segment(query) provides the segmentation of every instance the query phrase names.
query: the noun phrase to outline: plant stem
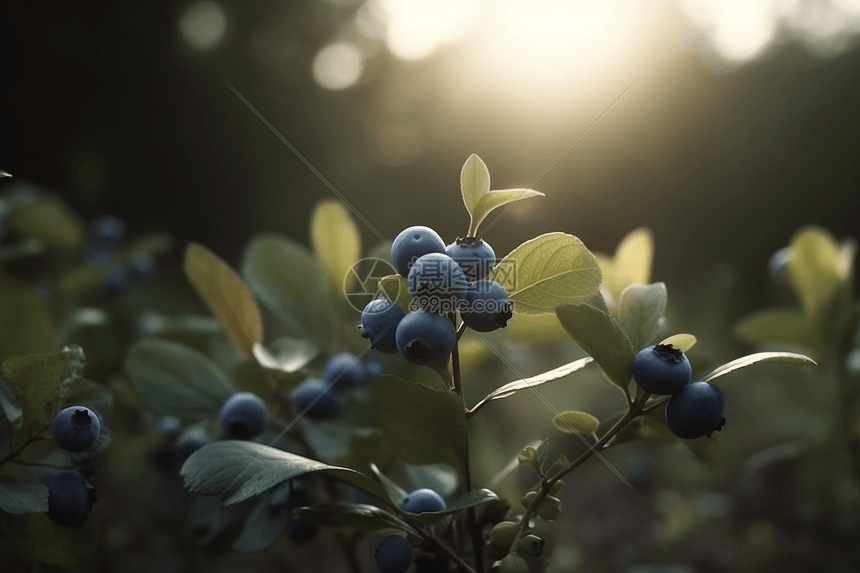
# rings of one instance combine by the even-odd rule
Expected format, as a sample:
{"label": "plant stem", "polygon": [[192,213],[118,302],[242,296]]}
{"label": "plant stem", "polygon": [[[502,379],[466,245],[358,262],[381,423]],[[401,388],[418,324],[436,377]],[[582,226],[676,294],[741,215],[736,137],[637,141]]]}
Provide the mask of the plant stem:
{"label": "plant stem", "polygon": [[[474,506],[467,509],[467,523],[473,546],[476,568],[480,571],[484,571],[483,546],[483,541],[481,537],[481,532],[477,526]],[[455,391],[459,394],[463,405],[464,411],[468,411],[464,390],[462,386],[461,372],[458,345],[456,341],[452,353],[452,365]],[[473,490],[468,442],[468,434],[465,441],[464,464],[464,476],[466,493]],[[453,314],[451,320],[455,322]]]}
{"label": "plant stem", "polygon": [[29,437],[22,445],[17,448],[13,450],[5,457],[0,461],[0,466],[4,465],[4,464],[13,460],[13,458],[23,451],[30,444],[38,439],[41,434],[51,427],[51,423],[49,423],[35,434]]}

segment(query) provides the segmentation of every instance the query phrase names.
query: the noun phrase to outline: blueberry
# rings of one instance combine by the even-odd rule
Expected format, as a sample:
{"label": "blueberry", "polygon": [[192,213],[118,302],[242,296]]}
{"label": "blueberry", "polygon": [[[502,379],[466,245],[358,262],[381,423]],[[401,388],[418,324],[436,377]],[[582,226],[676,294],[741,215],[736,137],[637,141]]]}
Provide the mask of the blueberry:
{"label": "blueberry", "polygon": [[507,322],[512,316],[512,303],[502,285],[494,281],[480,281],[468,289],[465,299],[465,303],[461,309],[461,317],[464,323],[473,330],[481,332],[490,332],[507,326]]}
{"label": "blueberry", "polygon": [[246,392],[240,392],[232,396],[223,404],[219,413],[219,419],[222,428],[229,439],[250,440],[262,433],[269,421],[267,408],[263,400],[254,394]]}
{"label": "blueberry", "polygon": [[445,365],[454,346],[456,338],[453,324],[447,317],[420,309],[411,312],[405,316],[398,326],[396,334],[397,347],[401,355],[410,363],[432,367],[441,367]]}
{"label": "blueberry", "polygon": [[125,223],[120,218],[110,215],[103,215],[94,220],[92,224],[92,235],[96,240],[108,243],[118,243],[124,240],[126,233]]}
{"label": "blueberry", "polygon": [[401,505],[402,509],[408,512],[412,513],[437,512],[445,510],[446,506],[444,499],[434,490],[427,488],[421,488],[410,493],[403,501]]}
{"label": "blueberry", "polygon": [[724,397],[718,387],[706,382],[695,382],[686,386],[679,392],[672,396],[666,407],[666,424],[674,434],[685,439],[694,439],[707,435],[709,438],[714,431],[720,431],[725,423],[723,415],[724,407]]}
{"label": "blueberry", "polygon": [[768,273],[772,281],[776,284],[785,284],[787,277],[787,271],[788,265],[791,259],[791,249],[788,247],[783,247],[775,252],[768,261],[767,267]]}
{"label": "blueberry", "polygon": [[363,382],[366,383],[371,382],[379,378],[382,374],[382,366],[379,362],[375,361],[370,361],[364,365],[364,377]]}
{"label": "blueberry", "polygon": [[472,282],[480,280],[486,277],[495,265],[495,254],[491,246],[482,239],[470,237],[468,238],[460,238],[446,247],[446,254],[459,264],[468,280]]}
{"label": "blueberry", "polygon": [[424,226],[413,226],[402,231],[393,241],[391,254],[393,263],[397,271],[401,276],[406,277],[413,262],[422,256],[431,253],[445,254],[446,250],[445,244],[441,238],[434,230]]}
{"label": "blueberry", "polygon": [[395,336],[397,326],[405,315],[402,309],[387,299],[375,299],[366,305],[361,316],[361,336],[370,340],[371,347],[383,353],[397,354],[397,348]]}
{"label": "blueberry", "polygon": [[303,412],[308,416],[312,418],[319,419],[330,417],[334,412],[336,405],[336,397],[329,386],[324,380],[318,379],[308,379],[299,385],[295,390],[292,397],[293,403],[299,414]]}
{"label": "blueberry", "polygon": [[362,381],[364,377],[364,368],[362,364],[354,354],[347,352],[343,352],[333,356],[328,360],[325,371],[325,379],[327,383],[332,385],[333,388],[345,388],[358,386]]}
{"label": "blueberry", "polygon": [[182,424],[180,419],[174,416],[164,415],[157,418],[155,422],[155,427],[158,432],[167,437],[174,438],[178,435],[182,427]]}
{"label": "blueberry", "polygon": [[377,546],[375,554],[377,566],[381,573],[405,573],[411,565],[413,560],[413,552],[411,546],[405,538],[397,535],[391,535],[382,540]]}
{"label": "blueberry", "polygon": [[179,464],[184,463],[191,455],[209,442],[208,440],[196,437],[190,437],[182,441],[177,446],[176,456]]}
{"label": "blueberry", "polygon": [[644,391],[659,395],[667,395],[674,394],[682,390],[690,381],[692,372],[690,362],[683,352],[668,345],[657,344],[646,348],[638,353],[634,362],[633,371],[635,380]]}
{"label": "blueberry", "polygon": [[83,476],[75,472],[63,472],[52,477],[47,481],[49,509],[47,513],[48,517],[58,524],[72,527],[81,525],[90,515],[95,497],[93,488]]}
{"label": "blueberry", "polygon": [[468,283],[465,274],[458,264],[450,257],[444,254],[432,253],[422,256],[415,261],[408,274],[408,288],[418,306],[432,312],[443,313],[455,311],[466,293]]}
{"label": "blueberry", "polygon": [[127,268],[121,265],[115,265],[108,269],[106,277],[102,287],[106,295],[117,295],[122,293],[127,288],[129,275]]}
{"label": "blueberry", "polygon": [[94,444],[98,438],[100,431],[100,422],[96,414],[88,408],[81,406],[73,406],[64,409],[58,413],[54,419],[52,427],[54,439],[58,446],[66,451],[77,452],[85,450]]}
{"label": "blueberry", "polygon": [[85,248],[83,255],[83,262],[94,265],[106,264],[112,261],[116,256],[116,250],[114,246],[101,243],[92,243]]}
{"label": "blueberry", "polygon": [[132,256],[129,261],[129,270],[132,277],[137,280],[145,280],[155,276],[157,269],[157,262],[155,257],[151,253],[141,252]]}

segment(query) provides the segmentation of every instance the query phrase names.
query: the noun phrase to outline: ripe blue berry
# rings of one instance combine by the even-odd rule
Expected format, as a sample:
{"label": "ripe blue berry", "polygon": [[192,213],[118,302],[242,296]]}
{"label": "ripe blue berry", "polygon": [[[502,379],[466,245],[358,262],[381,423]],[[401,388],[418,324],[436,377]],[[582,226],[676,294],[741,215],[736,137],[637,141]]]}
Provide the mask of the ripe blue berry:
{"label": "ripe blue berry", "polygon": [[54,439],[58,446],[66,451],[77,452],[85,450],[94,444],[100,434],[100,421],[94,412],[88,408],[81,406],[73,406],[64,409],[57,414],[53,421],[52,428]]}
{"label": "ripe blue berry", "polygon": [[403,501],[401,505],[402,509],[408,512],[415,513],[434,512],[443,511],[446,507],[445,501],[437,492],[432,489],[426,488],[421,488],[410,493]]}
{"label": "ripe blue berry", "polygon": [[320,379],[308,379],[298,386],[295,390],[292,397],[293,403],[298,413],[304,412],[307,416],[317,419],[327,418],[333,414],[336,404],[336,397],[327,383]]}
{"label": "ripe blue berry", "polygon": [[262,433],[269,421],[268,413],[265,403],[257,395],[247,392],[240,392],[230,397],[222,406],[219,413],[219,420],[222,428],[228,439],[250,440]]}
{"label": "ripe blue berry", "polygon": [[402,309],[387,299],[376,299],[367,304],[361,315],[361,336],[370,340],[372,348],[384,353],[395,354],[397,350],[395,335],[398,324],[405,315]]}
{"label": "ripe blue berry", "polygon": [[470,237],[468,238],[460,238],[446,247],[446,254],[459,264],[468,280],[472,282],[480,280],[486,277],[495,265],[495,254],[491,246],[482,239]]}
{"label": "ripe blue berry", "polygon": [[787,271],[788,265],[791,259],[791,249],[788,247],[783,247],[775,252],[768,261],[767,267],[768,273],[772,281],[776,284],[785,284],[787,277]]}
{"label": "ripe blue berry", "polygon": [[413,226],[402,231],[395,239],[392,245],[391,255],[395,268],[400,275],[406,278],[413,262],[422,256],[431,253],[439,253],[444,254],[446,251],[445,244],[441,238],[434,230],[424,226]]}
{"label": "ripe blue berry", "polygon": [[379,378],[382,374],[382,366],[379,362],[375,361],[370,361],[364,365],[364,378],[363,382],[368,383],[373,381]]}
{"label": "ripe blue berry", "polygon": [[706,382],[695,382],[686,386],[669,400],[666,409],[666,422],[671,431],[678,436],[685,439],[695,439],[706,435],[710,437],[713,431],[720,431],[725,423],[723,415],[724,405],[724,397],[718,387]]}
{"label": "ripe blue berry", "polygon": [[361,383],[364,377],[364,369],[362,364],[354,354],[348,352],[344,352],[335,355],[330,358],[327,363],[325,373],[325,379],[328,384],[331,384],[333,388],[339,388],[356,387]]}
{"label": "ripe blue berry", "polygon": [[107,274],[102,287],[106,295],[118,295],[125,291],[128,285],[129,279],[128,269],[121,265],[115,265],[107,269]]}
{"label": "ripe blue berry", "polygon": [[690,381],[692,372],[690,362],[684,353],[670,345],[657,344],[646,348],[640,351],[635,358],[633,370],[635,380],[645,391],[660,395],[674,394],[682,390]]}
{"label": "ripe blue berry", "polygon": [[174,416],[164,415],[155,420],[155,427],[158,432],[170,438],[174,438],[178,435],[182,428],[182,424],[180,419]]}
{"label": "ripe blue berry", "polygon": [[466,325],[473,330],[481,332],[490,332],[507,326],[507,322],[512,316],[512,303],[502,285],[494,281],[480,281],[470,287],[466,293],[465,303],[461,309],[461,318]]}
{"label": "ripe blue berry", "polygon": [[72,527],[81,525],[90,515],[95,497],[93,488],[84,477],[75,472],[64,472],[51,477],[47,483],[49,495],[48,500],[49,508],[47,513],[48,517],[58,524]]}
{"label": "ripe blue berry", "polygon": [[392,535],[382,540],[377,546],[375,554],[377,566],[381,573],[405,573],[411,565],[413,560],[413,554],[411,546],[405,538],[397,535]]}
{"label": "ripe blue berry", "polygon": [[432,253],[422,256],[414,262],[409,272],[408,279],[408,288],[418,306],[426,310],[440,314],[455,311],[466,292],[468,283],[464,272],[454,260],[445,254]]}
{"label": "ripe blue berry", "polygon": [[92,224],[92,235],[96,240],[111,243],[118,243],[125,239],[126,229],[124,222],[117,217],[110,215],[103,215],[94,220]]}
{"label": "ripe blue berry", "polygon": [[398,326],[396,334],[396,341],[399,352],[410,363],[432,367],[441,367],[445,365],[454,346],[456,337],[453,325],[447,317],[420,309],[411,312],[404,317]]}
{"label": "ripe blue berry", "polygon": [[188,438],[177,445],[177,459],[180,464],[184,463],[192,454],[208,443],[208,441],[197,438]]}
{"label": "ripe blue berry", "polygon": [[157,270],[157,263],[156,259],[151,253],[141,252],[131,257],[129,261],[129,268],[131,276],[136,280],[145,280],[154,276]]}

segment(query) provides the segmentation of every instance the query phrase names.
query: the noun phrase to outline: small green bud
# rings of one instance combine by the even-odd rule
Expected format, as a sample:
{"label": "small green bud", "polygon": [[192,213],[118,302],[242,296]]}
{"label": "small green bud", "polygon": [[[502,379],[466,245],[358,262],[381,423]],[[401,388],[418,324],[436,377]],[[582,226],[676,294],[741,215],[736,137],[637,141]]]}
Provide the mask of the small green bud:
{"label": "small green bud", "polygon": [[521,556],[515,553],[509,554],[501,560],[495,562],[492,568],[492,573],[529,573],[529,566]]}
{"label": "small green bud", "polygon": [[562,508],[562,504],[559,499],[548,495],[541,502],[535,510],[536,514],[547,521],[553,521],[561,514]]}
{"label": "small green bud", "polygon": [[549,495],[553,496],[558,497],[564,486],[564,482],[558,479],[549,490]]}
{"label": "small green bud", "polygon": [[493,527],[490,533],[490,542],[494,544],[507,544],[508,548],[509,548],[517,534],[519,527],[519,523],[508,521],[502,521]]}
{"label": "small green bud", "polygon": [[537,557],[542,554],[545,541],[536,535],[530,534],[520,539],[517,545],[517,551],[531,557]]}
{"label": "small green bud", "polygon": [[521,499],[521,503],[524,508],[529,508],[534,501],[538,494],[534,491],[530,491],[525,494]]}

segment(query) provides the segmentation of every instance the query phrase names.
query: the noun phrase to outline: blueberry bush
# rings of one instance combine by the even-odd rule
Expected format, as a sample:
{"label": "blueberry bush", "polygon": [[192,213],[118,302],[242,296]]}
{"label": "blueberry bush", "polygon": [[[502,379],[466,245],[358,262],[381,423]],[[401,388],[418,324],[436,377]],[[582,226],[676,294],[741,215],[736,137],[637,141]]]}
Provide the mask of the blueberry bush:
{"label": "blueberry bush", "polygon": [[[851,458],[860,476],[858,303],[852,299],[854,242],[838,243],[822,229],[802,229],[769,271],[777,281],[790,284],[803,308],[756,313],[737,326],[737,338],[762,350],[721,364],[696,358],[692,319],[667,320],[668,288],[651,280],[652,238],[645,228],[629,233],[612,256],[596,255],[571,233],[551,232],[526,241],[499,259],[484,234],[515,201],[544,196],[533,189],[492,190],[487,166],[473,154],[462,168],[459,187],[470,220],[463,237],[442,238],[428,226],[409,226],[391,241],[363,251],[357,226],[346,205],[334,200],[319,202],[311,216],[310,249],[284,235],[264,234],[248,243],[237,271],[204,246],[193,242],[184,248],[183,269],[189,288],[210,314],[170,315],[124,305],[157,272],[156,256],[170,250],[170,237],[154,233],[126,241],[125,224],[114,217],[98,217],[90,230],[57,198],[24,186],[2,197],[2,223],[11,233],[0,250],[2,311],[0,402],[5,420],[0,433],[0,546],[15,567],[77,568],[92,562],[99,543],[99,513],[147,511],[170,525],[172,553],[184,542],[219,556],[277,552],[296,570],[461,571],[465,573],[561,571],[572,555],[564,550],[564,499],[592,495],[578,487],[565,497],[563,486],[608,450],[631,460],[652,441],[674,443],[715,473],[713,443],[733,433],[732,405],[719,386],[738,378],[740,370],[820,365],[841,389],[840,418],[830,449]],[[598,378],[613,390],[588,412],[543,398],[541,392],[566,386],[565,400],[578,405],[579,383]],[[133,483],[148,474],[151,486],[115,499],[99,495],[101,483]],[[507,432],[488,413],[497,407],[515,428],[558,432],[550,439],[532,439],[533,432]],[[526,377],[519,372],[561,356],[557,349],[569,354],[552,368]],[[325,565],[306,559],[315,544],[327,548]],[[552,346],[564,337],[577,345]],[[538,398],[540,410],[522,404]]]}

